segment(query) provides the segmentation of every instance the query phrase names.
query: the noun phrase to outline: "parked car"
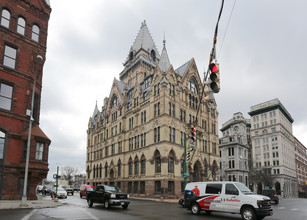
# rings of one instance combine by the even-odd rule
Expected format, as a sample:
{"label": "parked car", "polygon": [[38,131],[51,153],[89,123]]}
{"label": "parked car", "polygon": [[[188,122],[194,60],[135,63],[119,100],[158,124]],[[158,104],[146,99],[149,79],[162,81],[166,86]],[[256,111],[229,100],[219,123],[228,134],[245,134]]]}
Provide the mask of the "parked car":
{"label": "parked car", "polygon": [[275,189],[266,189],[262,191],[262,195],[269,197],[271,200],[272,201],[276,204],[280,203],[279,202],[279,198],[277,194]]}
{"label": "parked car", "polygon": [[37,195],[38,194],[42,193],[43,185],[37,185],[36,190]]}
{"label": "parked car", "polygon": [[55,197],[60,198],[67,198],[67,193],[65,189],[61,186],[58,186],[56,190],[56,187],[54,187],[51,195],[52,198],[52,195],[55,195]]}
{"label": "parked car", "polygon": [[50,195],[52,192],[52,186],[48,185],[44,185],[42,189],[42,195]]}
{"label": "parked car", "polygon": [[73,196],[74,195],[74,191],[72,187],[68,185],[61,185],[61,187],[63,187],[66,191],[68,196],[68,194],[71,194]]}
{"label": "parked car", "polygon": [[[208,214],[215,211],[218,212],[223,212],[235,214],[241,214],[243,220],[250,220],[261,219],[267,216],[273,215],[273,210],[271,207],[271,201],[269,197],[261,195],[256,195],[251,192],[244,184],[240,182],[235,182],[221,181],[219,182],[207,182],[187,183],[185,190],[185,202],[184,206],[191,210],[192,214],[199,214],[203,210]],[[193,190],[197,185],[200,193],[197,197]]]}
{"label": "parked car", "polygon": [[73,190],[79,192],[80,190],[80,188],[76,187],[74,187]]}
{"label": "parked car", "polygon": [[80,197],[81,199],[84,195],[86,198],[87,192],[95,191],[94,190],[94,189],[93,185],[81,185],[80,190]]}
{"label": "parked car", "polygon": [[99,185],[98,184],[95,191],[88,192],[87,197],[88,207],[92,207],[94,203],[103,203],[105,208],[109,209],[112,206],[122,206],[122,208],[127,209],[127,208],[130,203],[129,195],[128,194],[121,191],[117,186]]}

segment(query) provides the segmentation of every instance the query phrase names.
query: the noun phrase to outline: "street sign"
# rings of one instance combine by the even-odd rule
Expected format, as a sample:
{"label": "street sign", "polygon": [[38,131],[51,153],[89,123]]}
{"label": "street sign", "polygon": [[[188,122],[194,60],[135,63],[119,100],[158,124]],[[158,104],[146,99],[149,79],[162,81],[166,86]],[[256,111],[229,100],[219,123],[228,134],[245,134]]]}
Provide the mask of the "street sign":
{"label": "street sign", "polygon": [[182,177],[184,178],[188,178],[189,177],[189,173],[184,173]]}
{"label": "street sign", "polygon": [[54,179],[61,178],[61,176],[60,175],[54,174],[53,177]]}

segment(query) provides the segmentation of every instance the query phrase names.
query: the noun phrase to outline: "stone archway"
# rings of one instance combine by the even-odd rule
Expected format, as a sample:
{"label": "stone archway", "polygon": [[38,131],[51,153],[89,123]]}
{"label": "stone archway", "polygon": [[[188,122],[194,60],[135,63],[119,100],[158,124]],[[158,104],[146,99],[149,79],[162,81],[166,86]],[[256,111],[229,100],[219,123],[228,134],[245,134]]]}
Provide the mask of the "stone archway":
{"label": "stone archway", "polygon": [[277,181],[275,184],[275,189],[277,194],[280,195],[281,195],[281,184]]}
{"label": "stone archway", "polygon": [[198,160],[194,165],[193,170],[193,182],[198,182],[202,181],[202,177],[201,173],[202,174],[201,164]]}
{"label": "stone archway", "polygon": [[261,195],[262,193],[263,187],[262,189],[262,184],[260,181],[257,185],[257,194]]}
{"label": "stone archway", "polygon": [[113,167],[110,171],[110,178],[109,176],[110,181],[110,185],[114,185],[114,171]]}

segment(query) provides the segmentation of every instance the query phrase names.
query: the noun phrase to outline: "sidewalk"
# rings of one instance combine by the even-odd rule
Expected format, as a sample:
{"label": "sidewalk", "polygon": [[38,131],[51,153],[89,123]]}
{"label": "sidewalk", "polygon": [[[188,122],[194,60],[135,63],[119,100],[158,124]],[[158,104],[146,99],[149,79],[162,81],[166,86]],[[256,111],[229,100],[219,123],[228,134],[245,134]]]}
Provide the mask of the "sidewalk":
{"label": "sidewalk", "polygon": [[44,196],[38,195],[37,196],[38,200],[28,200],[26,205],[25,206],[21,206],[21,200],[0,200],[0,209],[16,209],[31,208],[35,209],[40,208],[51,208],[61,206],[67,203],[60,201],[56,202],[53,200],[42,197]]}
{"label": "sidewalk", "polygon": [[147,200],[161,202],[176,203],[178,203],[179,199],[164,199],[152,198],[136,197],[130,197],[131,199],[142,200]]}

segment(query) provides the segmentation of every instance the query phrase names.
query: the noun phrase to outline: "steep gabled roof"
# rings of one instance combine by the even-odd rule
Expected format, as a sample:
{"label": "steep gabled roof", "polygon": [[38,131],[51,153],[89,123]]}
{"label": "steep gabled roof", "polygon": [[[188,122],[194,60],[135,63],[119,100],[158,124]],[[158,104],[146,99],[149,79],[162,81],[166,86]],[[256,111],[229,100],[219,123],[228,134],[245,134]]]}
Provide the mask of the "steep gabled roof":
{"label": "steep gabled roof", "polygon": [[162,51],[160,60],[158,65],[159,67],[162,71],[162,72],[166,72],[170,66],[171,65],[169,59],[165,45],[165,40],[164,43],[163,49]]}
{"label": "steep gabled roof", "polygon": [[126,85],[127,87],[128,90],[131,88],[128,86],[129,85],[125,83],[116,79],[115,79],[122,94],[124,94],[124,89]]}
{"label": "steep gabled roof", "polygon": [[182,77],[183,77],[183,76],[191,61],[190,59],[189,61],[184,64],[175,70],[176,73]]}
{"label": "steep gabled roof", "polygon": [[141,28],[136,38],[132,47],[133,50],[137,52],[139,50],[142,48],[146,51],[150,51],[149,52],[153,49],[158,53],[156,55],[159,60],[160,55],[159,57],[158,51],[153,40],[151,35],[149,31],[145,21],[144,21],[141,26]]}

